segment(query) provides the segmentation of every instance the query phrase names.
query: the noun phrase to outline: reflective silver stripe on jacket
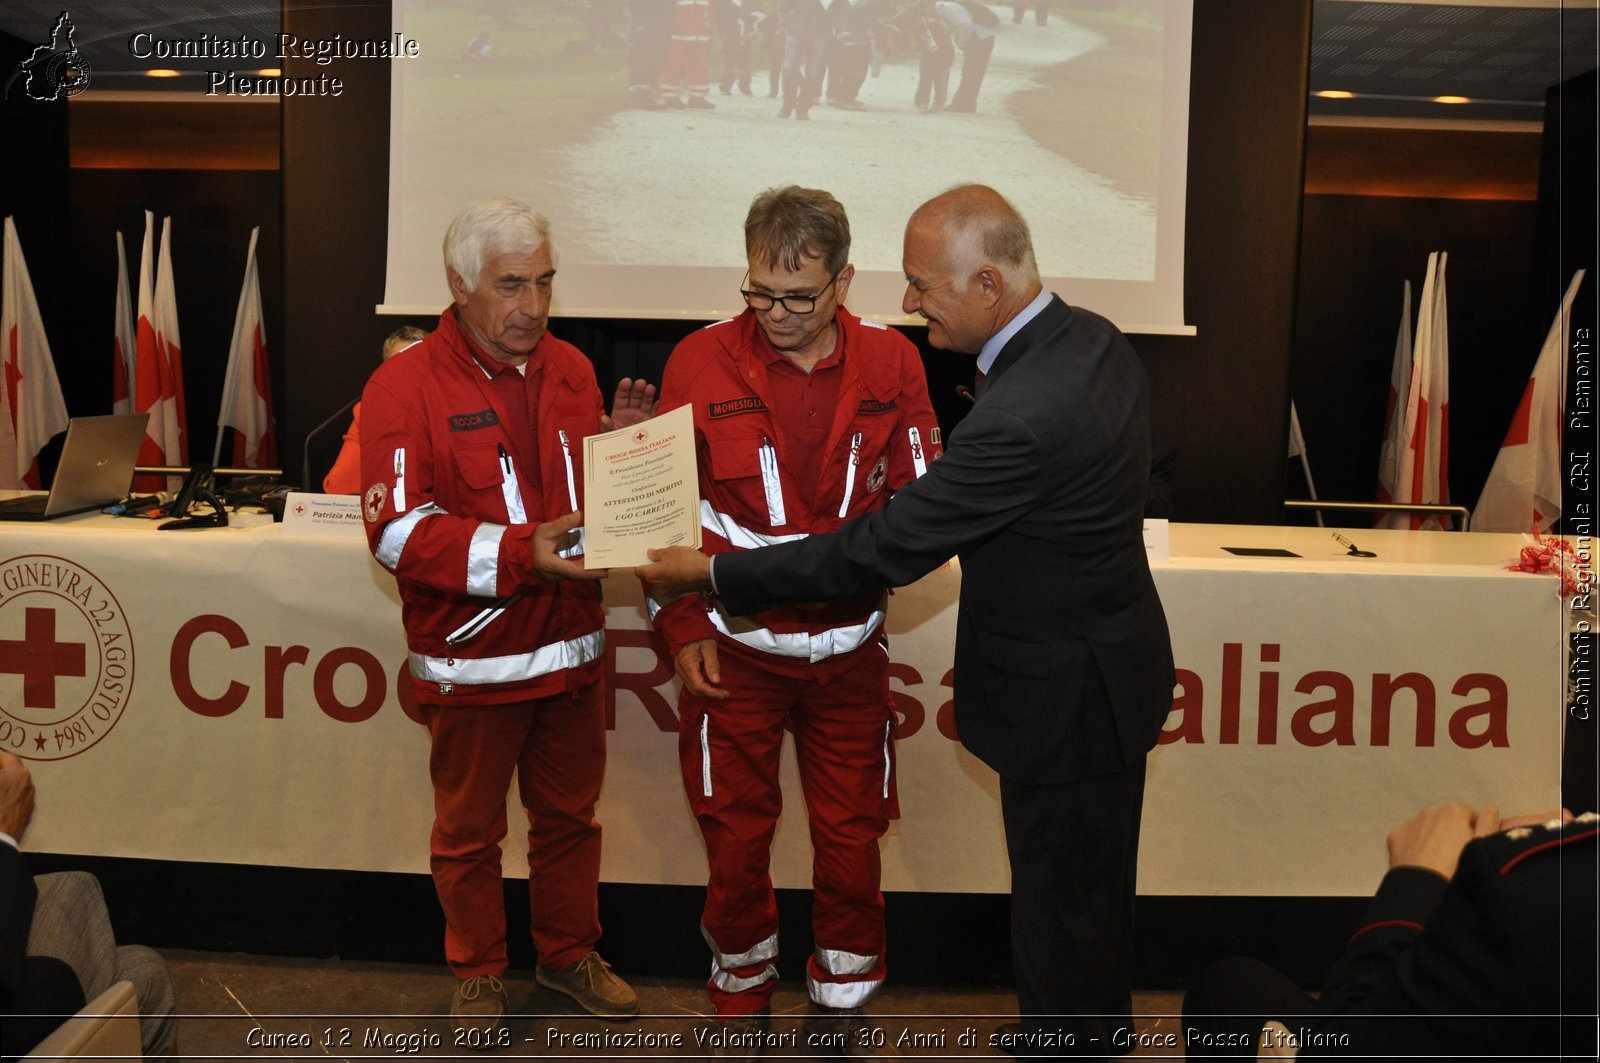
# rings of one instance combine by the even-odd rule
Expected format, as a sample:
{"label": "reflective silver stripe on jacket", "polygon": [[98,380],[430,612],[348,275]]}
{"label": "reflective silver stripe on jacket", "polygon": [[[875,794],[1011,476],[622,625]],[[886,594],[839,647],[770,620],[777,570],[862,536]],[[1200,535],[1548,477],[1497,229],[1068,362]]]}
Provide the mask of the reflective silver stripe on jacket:
{"label": "reflective silver stripe on jacket", "polygon": [[777,633],[749,619],[728,614],[720,600],[714,600],[709,617],[715,628],[724,635],[754,650],[780,656],[805,659],[812,663],[855,650],[866,643],[882,624],[886,614],[882,604],[860,624],[835,627],[812,635],[804,632]]}
{"label": "reflective silver stripe on jacket", "polygon": [[708,500],[702,499],[700,505],[700,519],[703,528],[717,534],[738,549],[751,549],[805,538],[807,533],[773,534],[761,533],[745,527],[732,516],[715,510]]}
{"label": "reflective silver stripe on jacket", "polygon": [[501,489],[510,524],[528,524],[524,503],[520,491],[519,479],[512,460],[502,445],[499,458],[502,471],[502,480]]}
{"label": "reflective silver stripe on jacket", "polygon": [[602,657],[605,647],[604,628],[573,639],[539,647],[531,652],[495,657],[469,659],[432,657],[416,653],[408,654],[412,676],[432,682],[483,684],[513,682],[579,666]]}
{"label": "reflective silver stripe on jacket", "polygon": [[[875,994],[882,984],[882,979],[841,982],[821,982],[808,973],[807,981],[811,999],[829,1008],[848,1009],[860,1007]],[[870,973],[878,964],[880,957],[819,948],[813,951],[817,966],[828,973],[838,976],[856,976]]]}
{"label": "reflective silver stripe on jacket", "polygon": [[853,437],[847,458],[846,477],[843,495],[838,516],[842,519],[847,516],[855,481],[856,471],[861,459],[861,446],[864,433],[856,432]]}
{"label": "reflective silver stripe on jacket", "polygon": [[559,556],[566,559],[571,559],[585,552],[585,528],[581,526],[568,533],[569,538],[573,545],[556,551]]}
{"label": "reflective silver stripe on jacket", "polygon": [[398,563],[408,539],[419,523],[426,517],[447,512],[430,501],[403,516],[398,517],[389,523],[381,534],[375,556],[379,563],[392,572]]}
{"label": "reflective silver stripe on jacket", "polygon": [[482,523],[473,533],[468,547],[466,573],[466,593],[473,596],[498,597],[497,582],[498,558],[506,527],[502,525]]}
{"label": "reflective silver stripe on jacket", "polygon": [[915,425],[908,428],[908,434],[915,476],[919,478],[926,473],[927,469],[926,457],[922,444],[920,431]]}
{"label": "reflective silver stripe on jacket", "polygon": [[733,969],[745,967],[775,959],[778,953],[778,933],[774,933],[742,953],[734,954],[724,953],[702,924],[701,929],[702,937],[713,953],[714,962],[720,969]]}
{"label": "reflective silver stripe on jacket", "polygon": [[772,527],[780,527],[787,523],[775,448],[765,438],[759,450],[759,460],[767,506],[769,511],[769,522]]}

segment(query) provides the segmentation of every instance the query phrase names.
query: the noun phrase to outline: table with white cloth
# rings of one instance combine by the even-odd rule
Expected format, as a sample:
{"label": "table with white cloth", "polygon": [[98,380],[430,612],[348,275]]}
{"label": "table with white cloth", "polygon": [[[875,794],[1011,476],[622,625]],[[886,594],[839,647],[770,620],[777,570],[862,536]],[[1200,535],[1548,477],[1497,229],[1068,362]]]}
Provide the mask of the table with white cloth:
{"label": "table with white cloth", "polygon": [[[160,532],[152,522],[97,515],[0,527],[0,746],[28,759],[42,796],[28,847],[52,853],[309,868],[426,873],[432,805],[425,730],[413,719],[395,581],[371,559],[359,530],[311,536],[240,517],[228,528]],[[1150,759],[1138,888],[1146,895],[1366,895],[1385,867],[1384,833],[1420,805],[1448,797],[1524,811],[1559,805],[1564,616],[1555,578],[1507,571],[1523,536],[1380,531],[1349,533],[1376,557],[1354,557],[1322,529],[1172,524],[1170,560],[1153,566],[1173,637],[1179,679],[1165,737]],[[995,777],[953,740],[950,676],[959,571],[954,563],[893,594],[889,616],[902,816],[882,843],[885,890],[999,894],[1009,889]],[[606,831],[602,879],[620,883],[704,884],[705,856],[680,786],[672,666],[645,621],[637,581],[622,571],[606,580],[609,765],[599,815]],[[779,887],[808,887],[811,862],[792,754],[785,752],[786,805],[772,867]],[[516,845],[507,846],[506,874],[526,873]],[[1238,556],[1229,547],[1297,555]]]}

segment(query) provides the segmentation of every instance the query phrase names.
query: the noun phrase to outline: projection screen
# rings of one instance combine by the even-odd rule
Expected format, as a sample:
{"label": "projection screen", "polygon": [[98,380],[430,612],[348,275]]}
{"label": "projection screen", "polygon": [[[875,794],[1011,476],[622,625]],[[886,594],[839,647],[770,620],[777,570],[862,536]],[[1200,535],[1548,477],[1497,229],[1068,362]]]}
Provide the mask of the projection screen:
{"label": "projection screen", "polygon": [[[711,0],[712,40],[703,41],[675,0],[395,0],[394,29],[420,43],[418,57],[393,63],[386,289],[379,313],[434,314],[448,301],[439,246],[451,216],[470,200],[509,194],[550,216],[558,259],[556,316],[717,320],[742,310],[743,217],[755,193],[790,183],[826,188],[845,205],[853,228],[851,310],[887,323],[920,324],[902,313],[901,243],[905,219],[918,203],[957,183],[982,182],[1000,189],[1029,220],[1046,286],[1136,332],[1183,332],[1182,279],[1192,0],[1058,0],[988,3],[972,0]],[[784,51],[815,62],[817,100],[804,117],[782,117]],[[789,13],[812,3],[822,31],[800,36]],[[791,62],[798,104],[807,94],[802,62]],[[947,80],[944,108],[936,107],[940,68]]]}

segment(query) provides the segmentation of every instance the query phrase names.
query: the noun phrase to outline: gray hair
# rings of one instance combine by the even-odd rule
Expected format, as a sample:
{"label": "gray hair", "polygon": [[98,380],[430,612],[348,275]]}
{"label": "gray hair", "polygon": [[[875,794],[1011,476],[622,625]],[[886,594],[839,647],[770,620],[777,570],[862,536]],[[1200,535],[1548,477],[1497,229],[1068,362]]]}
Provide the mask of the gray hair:
{"label": "gray hair", "polygon": [[798,271],[806,258],[820,258],[830,275],[838,274],[847,264],[851,241],[848,218],[840,202],[826,191],[790,185],[761,192],[752,203],[745,222],[745,243],[748,257],[762,256],[768,266]]}
{"label": "gray hair", "polygon": [[967,279],[986,263],[999,268],[1008,286],[1026,287],[1040,282],[1030,231],[1025,221],[1012,205],[994,189],[981,185],[964,185],[952,189],[923,206],[939,211],[949,240],[948,265]]}
{"label": "gray hair", "polygon": [[471,203],[458,213],[447,230],[443,244],[444,263],[460,277],[467,291],[473,291],[488,259],[501,254],[533,254],[542,246],[547,247],[553,266],[557,255],[550,234],[550,223],[544,215],[519,201],[503,197]]}
{"label": "gray hair", "polygon": [[383,356],[385,360],[402,349],[426,338],[427,332],[416,326],[408,324],[400,327],[385,338],[382,347]]}

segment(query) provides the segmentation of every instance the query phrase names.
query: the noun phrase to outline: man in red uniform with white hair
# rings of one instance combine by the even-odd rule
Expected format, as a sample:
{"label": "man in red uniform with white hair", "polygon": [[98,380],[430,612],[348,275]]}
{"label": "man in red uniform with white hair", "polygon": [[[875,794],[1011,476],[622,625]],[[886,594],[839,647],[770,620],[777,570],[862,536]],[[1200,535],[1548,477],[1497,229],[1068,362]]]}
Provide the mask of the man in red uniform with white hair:
{"label": "man in red uniform with white hair", "polygon": [[532,935],[538,958],[536,980],[603,1018],[626,1018],[638,1013],[637,997],[594,950],[600,934],[597,904],[601,835],[594,816],[605,760],[604,620],[597,580],[605,575],[570,559],[581,551],[581,535],[552,522],[582,509],[580,447],[582,437],[651,416],[654,390],[641,381],[621,380],[608,418],[588,359],[546,330],[556,261],[547,219],[518,201],[497,199],[469,205],[453,220],[444,241],[445,272],[452,298],[433,334],[381,365],[364,390],[362,436],[363,515],[373,555],[398,579],[414,694],[432,741],[429,769],[436,797],[430,867],[446,920],[445,956],[458,982],[450,1013],[472,1048],[508,1045],[502,977],[508,965],[500,845],[507,833],[506,796],[514,772],[527,815]]}
{"label": "man in red uniform with white hair", "polygon": [[[792,727],[814,850],[813,952],[807,965],[809,997],[828,1024],[862,1025],[860,1010],[882,984],[887,969],[878,841],[897,812],[884,614],[887,594],[880,589],[840,603],[779,607],[739,621],[726,615],[714,600],[689,597],[650,610],[673,653],[680,681],[680,753],[686,789],[707,848],[710,876],[701,930],[714,956],[708,990],[719,1020],[735,1033],[762,1026],[777,977],[778,917],[769,871],[770,847],[780,807],[779,758],[785,727]],[[758,195],[744,223],[748,262],[745,313],[695,332],[675,348],[662,379],[662,409],[692,405],[698,446],[703,550],[715,554],[830,531],[850,517],[876,509],[941,453],[919,354],[901,334],[848,313],[843,306],[854,274],[844,207],[825,191],[790,186]]]}

